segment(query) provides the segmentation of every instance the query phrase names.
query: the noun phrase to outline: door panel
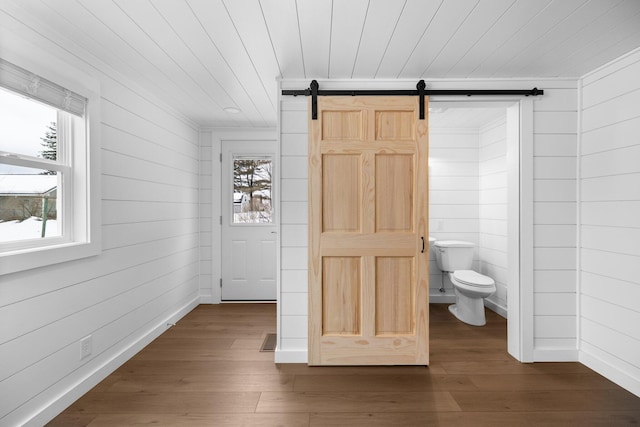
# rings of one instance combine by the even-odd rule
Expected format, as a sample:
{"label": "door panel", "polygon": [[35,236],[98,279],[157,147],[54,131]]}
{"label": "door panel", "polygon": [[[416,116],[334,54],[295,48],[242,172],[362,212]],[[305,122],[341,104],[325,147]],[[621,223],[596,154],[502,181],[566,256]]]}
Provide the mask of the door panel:
{"label": "door panel", "polygon": [[363,113],[361,110],[349,111],[338,111],[324,111],[322,115],[322,131],[323,139],[328,141],[333,140],[362,140],[363,136]]}
{"label": "door panel", "polygon": [[414,223],[413,218],[414,208],[413,203],[414,155],[376,155],[376,228],[377,232],[387,231],[392,232],[413,231]]}
{"label": "door panel", "polygon": [[275,147],[273,141],[223,141],[221,149],[222,155],[222,202],[222,250],[221,261],[222,267],[221,300],[226,301],[272,301],[276,299],[276,231],[275,218],[271,200],[274,189],[271,180]]}
{"label": "door panel", "polygon": [[375,120],[376,128],[375,140],[380,141],[399,141],[407,140],[414,141],[415,115],[412,111],[397,111],[391,110],[389,111],[376,111],[376,115]]}
{"label": "door panel", "polygon": [[247,240],[232,240],[231,243],[232,252],[231,255],[231,272],[232,270],[231,280],[235,282],[241,281],[245,282],[248,280],[247,275],[246,267],[247,261]]}
{"label": "door panel", "polygon": [[323,298],[323,335],[351,335],[360,333],[361,306],[360,302],[361,286],[360,257],[323,257],[323,284],[322,288]]}
{"label": "door panel", "polygon": [[309,365],[428,364],[428,254],[422,243],[428,236],[428,133],[426,120],[418,120],[417,97],[318,97],[318,120],[310,120],[309,166]]}
{"label": "door panel", "polygon": [[414,263],[412,257],[376,257],[376,335],[412,334],[414,330],[414,286],[415,280]]}
{"label": "door panel", "polygon": [[259,275],[260,280],[276,281],[276,243],[272,236],[270,236],[271,240],[261,240],[259,243],[260,250],[259,265]]}
{"label": "door panel", "polygon": [[326,170],[332,173],[323,173],[322,197],[324,232],[337,231],[347,232],[360,230],[360,187],[359,156],[351,155],[323,155],[323,162]]}

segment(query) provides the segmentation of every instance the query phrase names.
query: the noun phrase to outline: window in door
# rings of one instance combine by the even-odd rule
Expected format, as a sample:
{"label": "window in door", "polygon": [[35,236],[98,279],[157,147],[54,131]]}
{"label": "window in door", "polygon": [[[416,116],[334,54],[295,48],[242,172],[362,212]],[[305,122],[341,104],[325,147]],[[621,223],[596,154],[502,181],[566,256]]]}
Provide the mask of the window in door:
{"label": "window in door", "polygon": [[233,209],[233,224],[273,224],[272,185],[272,159],[268,157],[233,157],[233,199],[232,203]]}

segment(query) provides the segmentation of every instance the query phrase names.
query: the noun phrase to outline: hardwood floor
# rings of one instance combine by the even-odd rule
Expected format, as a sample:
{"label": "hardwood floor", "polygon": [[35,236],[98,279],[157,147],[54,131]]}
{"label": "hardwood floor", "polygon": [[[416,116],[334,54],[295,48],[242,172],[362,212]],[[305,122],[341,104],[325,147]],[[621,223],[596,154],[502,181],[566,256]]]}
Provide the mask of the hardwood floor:
{"label": "hardwood floor", "polygon": [[169,426],[452,426],[617,426],[640,424],[640,399],[578,363],[548,363],[520,364],[506,353],[506,320],[487,310],[488,325],[478,329],[455,320],[443,305],[430,305],[431,363],[430,367],[309,367],[299,364],[275,365],[272,352],[258,352],[266,334],[275,331],[275,305],[227,304],[223,305],[201,305],[48,424],[52,427],[156,425]]}

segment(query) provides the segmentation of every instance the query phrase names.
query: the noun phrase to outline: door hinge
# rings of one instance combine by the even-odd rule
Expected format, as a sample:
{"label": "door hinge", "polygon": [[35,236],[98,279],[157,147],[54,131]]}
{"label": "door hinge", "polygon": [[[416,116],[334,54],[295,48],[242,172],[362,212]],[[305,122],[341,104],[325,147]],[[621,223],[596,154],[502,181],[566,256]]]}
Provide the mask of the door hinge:
{"label": "door hinge", "polygon": [[220,281],[220,288],[222,288],[223,281],[221,277],[219,283]]}
{"label": "door hinge", "polygon": [[222,153],[220,153],[219,158],[220,162],[222,162]]}
{"label": "door hinge", "polygon": [[221,217],[220,215],[219,220],[220,225],[222,225],[222,215]]}

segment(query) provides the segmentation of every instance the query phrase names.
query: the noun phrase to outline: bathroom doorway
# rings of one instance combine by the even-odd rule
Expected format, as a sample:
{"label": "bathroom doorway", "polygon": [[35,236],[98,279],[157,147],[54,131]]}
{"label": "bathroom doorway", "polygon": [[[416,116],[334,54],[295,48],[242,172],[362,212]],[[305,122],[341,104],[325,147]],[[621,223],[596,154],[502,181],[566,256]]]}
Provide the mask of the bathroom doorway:
{"label": "bathroom doorway", "polygon": [[[521,164],[522,139],[528,139],[522,133],[521,123],[529,105],[523,106],[523,101],[500,102],[490,101],[459,101],[439,102],[433,99],[430,104],[430,154],[429,158],[430,204],[430,237],[440,240],[461,240],[475,243],[475,251],[472,269],[495,280],[497,292],[485,299],[485,307],[507,319],[508,329],[509,353],[521,361],[527,361],[527,351],[522,344],[531,341],[525,337],[528,327],[532,335],[532,325],[521,316],[521,264],[523,255],[520,250],[521,226],[521,207],[525,201],[521,196],[522,175]],[[430,253],[430,303],[455,303],[454,290],[449,278],[438,269],[434,253]]]}

